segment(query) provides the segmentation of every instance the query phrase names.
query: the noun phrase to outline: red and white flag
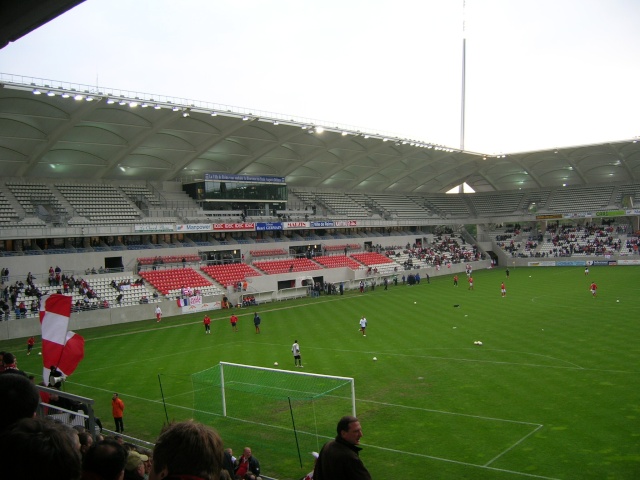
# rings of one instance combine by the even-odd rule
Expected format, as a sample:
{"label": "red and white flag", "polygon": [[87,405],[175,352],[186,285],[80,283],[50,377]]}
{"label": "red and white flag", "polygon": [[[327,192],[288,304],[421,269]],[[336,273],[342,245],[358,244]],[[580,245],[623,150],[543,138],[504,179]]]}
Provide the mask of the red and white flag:
{"label": "red and white flag", "polygon": [[54,366],[65,376],[70,375],[76,368],[84,356],[84,338],[68,330],[72,301],[72,297],[60,294],[53,294],[42,297],[40,305],[40,317],[42,340],[43,372],[43,377],[45,384],[49,383],[50,366]]}

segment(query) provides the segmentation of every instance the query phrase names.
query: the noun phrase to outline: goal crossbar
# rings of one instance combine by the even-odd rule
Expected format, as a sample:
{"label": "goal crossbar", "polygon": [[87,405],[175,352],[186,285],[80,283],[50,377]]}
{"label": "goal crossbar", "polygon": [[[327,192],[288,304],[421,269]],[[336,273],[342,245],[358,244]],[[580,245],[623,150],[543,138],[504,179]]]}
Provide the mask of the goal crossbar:
{"label": "goal crossbar", "polygon": [[[220,382],[222,393],[222,412],[223,416],[227,416],[226,405],[225,384],[224,371],[225,367],[234,367],[254,370],[268,372],[273,372],[284,375],[297,375],[309,378],[320,378],[341,381],[350,385],[351,393],[351,405],[352,415],[356,417],[355,392],[355,383],[353,377],[346,377],[321,374],[317,374],[305,372],[291,371],[266,367],[262,367],[226,362],[220,362]],[[332,390],[333,388],[322,392],[326,394]]]}

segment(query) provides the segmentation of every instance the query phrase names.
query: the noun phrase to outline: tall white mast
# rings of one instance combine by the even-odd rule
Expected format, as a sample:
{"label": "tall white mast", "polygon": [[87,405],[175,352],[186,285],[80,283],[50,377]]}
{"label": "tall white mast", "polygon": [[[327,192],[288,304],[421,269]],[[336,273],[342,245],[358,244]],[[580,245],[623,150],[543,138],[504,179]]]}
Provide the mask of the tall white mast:
{"label": "tall white mast", "polygon": [[461,104],[461,114],[460,137],[460,149],[464,151],[465,137],[465,104],[466,82],[466,43],[465,20],[466,0],[463,0],[463,11],[462,34],[462,61]]}

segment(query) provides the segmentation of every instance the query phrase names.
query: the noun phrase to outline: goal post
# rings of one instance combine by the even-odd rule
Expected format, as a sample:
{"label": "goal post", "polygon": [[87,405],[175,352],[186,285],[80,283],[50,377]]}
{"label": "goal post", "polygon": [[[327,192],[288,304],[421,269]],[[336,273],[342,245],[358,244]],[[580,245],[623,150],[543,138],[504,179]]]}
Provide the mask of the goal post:
{"label": "goal post", "polygon": [[[353,378],[284,370],[265,367],[252,366],[227,362],[219,362],[220,384],[222,407],[222,415],[227,417],[225,383],[230,384],[235,389],[263,391],[262,394],[279,396],[283,398],[308,399],[320,398],[348,384],[351,398],[351,415],[356,416],[355,393],[355,387]],[[225,369],[229,374],[228,382],[225,382]],[[256,384],[246,383],[247,380],[261,382]],[[289,378],[293,376],[300,376],[297,380]]]}
{"label": "goal post", "polygon": [[244,438],[248,441],[276,450],[282,460],[295,458],[302,465],[307,452],[318,451],[328,438],[335,436],[336,424],[342,416],[356,414],[354,378],[351,378],[222,362],[208,369],[191,375],[194,418],[223,430],[230,429],[235,439]]}

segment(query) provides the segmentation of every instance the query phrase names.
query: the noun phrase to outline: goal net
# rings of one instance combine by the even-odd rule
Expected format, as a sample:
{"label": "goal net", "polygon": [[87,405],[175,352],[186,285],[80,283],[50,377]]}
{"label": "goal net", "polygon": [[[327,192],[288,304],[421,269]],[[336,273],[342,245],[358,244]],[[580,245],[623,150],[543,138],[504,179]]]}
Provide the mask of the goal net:
{"label": "goal net", "polygon": [[353,378],[332,376],[221,362],[219,365],[192,375],[194,414],[199,421],[216,425],[233,423],[234,436],[242,435],[264,444],[277,445],[289,451],[294,447],[298,455],[319,450],[329,437],[334,437],[337,421],[344,415],[355,415],[355,391]]}

